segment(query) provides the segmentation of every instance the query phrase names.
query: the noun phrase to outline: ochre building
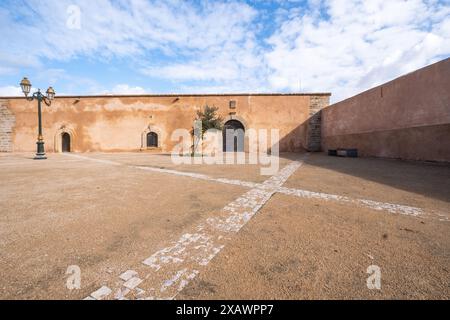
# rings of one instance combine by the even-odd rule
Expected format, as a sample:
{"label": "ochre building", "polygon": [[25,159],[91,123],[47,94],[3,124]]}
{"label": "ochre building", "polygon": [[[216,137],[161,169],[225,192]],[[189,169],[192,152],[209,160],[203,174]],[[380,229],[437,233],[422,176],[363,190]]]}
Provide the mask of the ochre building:
{"label": "ochre building", "polygon": [[[108,152],[141,151],[170,152],[177,143],[170,138],[175,129],[191,130],[198,110],[202,110],[206,105],[218,107],[220,116],[227,127],[241,128],[245,131],[249,129],[279,129],[279,147],[281,152],[294,152],[306,149],[315,151],[320,149],[320,110],[329,105],[330,94],[325,93],[317,94],[244,94],[222,95],[178,95],[88,96],[76,96],[56,97],[50,107],[42,104],[43,135],[47,152]],[[16,97],[0,99],[0,152],[32,152],[36,150],[37,126],[37,102]]]}

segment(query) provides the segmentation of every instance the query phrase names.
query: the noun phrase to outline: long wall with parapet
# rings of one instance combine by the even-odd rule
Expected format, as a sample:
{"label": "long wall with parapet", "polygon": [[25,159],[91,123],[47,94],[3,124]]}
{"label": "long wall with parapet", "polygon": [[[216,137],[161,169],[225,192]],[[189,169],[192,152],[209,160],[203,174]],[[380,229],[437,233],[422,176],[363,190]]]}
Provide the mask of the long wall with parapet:
{"label": "long wall with parapet", "polygon": [[342,148],[357,148],[362,156],[369,156],[415,160],[450,161],[450,58],[439,62],[362,93],[356,96],[330,106],[322,110],[322,150]]}
{"label": "long wall with parapet", "polygon": [[[184,129],[191,130],[197,112],[206,105],[218,107],[220,114],[225,121],[235,119],[241,122],[246,129],[280,129],[280,151],[299,151],[314,143],[318,130],[309,123],[310,115],[329,104],[329,94],[247,94],[225,95],[162,95],[57,97],[49,108],[43,104],[43,134],[47,152],[58,152],[62,150],[62,136],[65,132],[70,135],[71,144],[70,151],[81,152],[93,152],[97,151],[112,152],[147,150],[146,134],[154,131],[158,136],[158,147],[155,151],[170,152],[177,142],[170,139],[174,129]],[[29,152],[36,150],[37,122],[37,101],[30,102],[23,98],[0,98],[0,151]]]}

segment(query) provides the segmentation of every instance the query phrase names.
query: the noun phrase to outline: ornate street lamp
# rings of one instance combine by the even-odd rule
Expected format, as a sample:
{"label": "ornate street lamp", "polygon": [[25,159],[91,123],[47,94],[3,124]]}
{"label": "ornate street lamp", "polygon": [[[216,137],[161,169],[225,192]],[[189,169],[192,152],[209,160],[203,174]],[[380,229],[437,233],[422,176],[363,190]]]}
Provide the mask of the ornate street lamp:
{"label": "ornate street lamp", "polygon": [[28,96],[31,90],[32,85],[30,81],[25,77],[24,77],[20,84],[22,90],[27,100],[30,101],[37,99],[38,103],[38,136],[36,144],[37,144],[37,151],[36,155],[34,159],[36,160],[47,159],[45,153],[43,136],[42,135],[42,125],[41,104],[42,100],[48,106],[50,106],[53,99],[54,99],[55,93],[54,89],[51,87],[48,88],[46,92],[46,96],[41,93],[39,88],[37,92],[34,92],[29,98]]}

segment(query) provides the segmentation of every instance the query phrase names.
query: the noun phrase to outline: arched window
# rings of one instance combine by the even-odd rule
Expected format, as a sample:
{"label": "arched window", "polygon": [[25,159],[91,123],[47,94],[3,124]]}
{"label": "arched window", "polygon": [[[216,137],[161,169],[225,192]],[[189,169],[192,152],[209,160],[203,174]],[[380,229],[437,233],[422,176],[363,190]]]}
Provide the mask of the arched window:
{"label": "arched window", "polygon": [[154,132],[149,132],[147,135],[147,148],[154,148],[158,147],[158,135]]}

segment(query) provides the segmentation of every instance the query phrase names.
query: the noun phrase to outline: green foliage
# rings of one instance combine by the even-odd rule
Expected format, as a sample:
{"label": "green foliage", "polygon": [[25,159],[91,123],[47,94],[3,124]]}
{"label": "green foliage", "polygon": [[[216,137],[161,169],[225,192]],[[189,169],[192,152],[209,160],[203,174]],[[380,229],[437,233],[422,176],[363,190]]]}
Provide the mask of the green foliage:
{"label": "green foliage", "polygon": [[[195,140],[197,140],[192,146],[192,151],[191,156],[195,156],[198,145],[199,139],[204,137],[204,135],[207,131],[211,129],[222,130],[223,126],[223,120],[217,113],[219,108],[215,107],[211,107],[205,104],[204,110],[197,111],[197,121],[201,121],[202,127],[201,134],[200,138],[200,132]],[[194,136],[195,132],[194,127],[190,133]]]}
{"label": "green foliage", "polygon": [[203,110],[204,111],[197,111],[197,119],[201,121],[202,123],[202,136],[204,135],[207,130],[212,129],[222,130],[223,125],[222,124],[223,120],[217,113],[217,112],[219,108],[217,107],[211,107],[207,105],[206,105]]}

